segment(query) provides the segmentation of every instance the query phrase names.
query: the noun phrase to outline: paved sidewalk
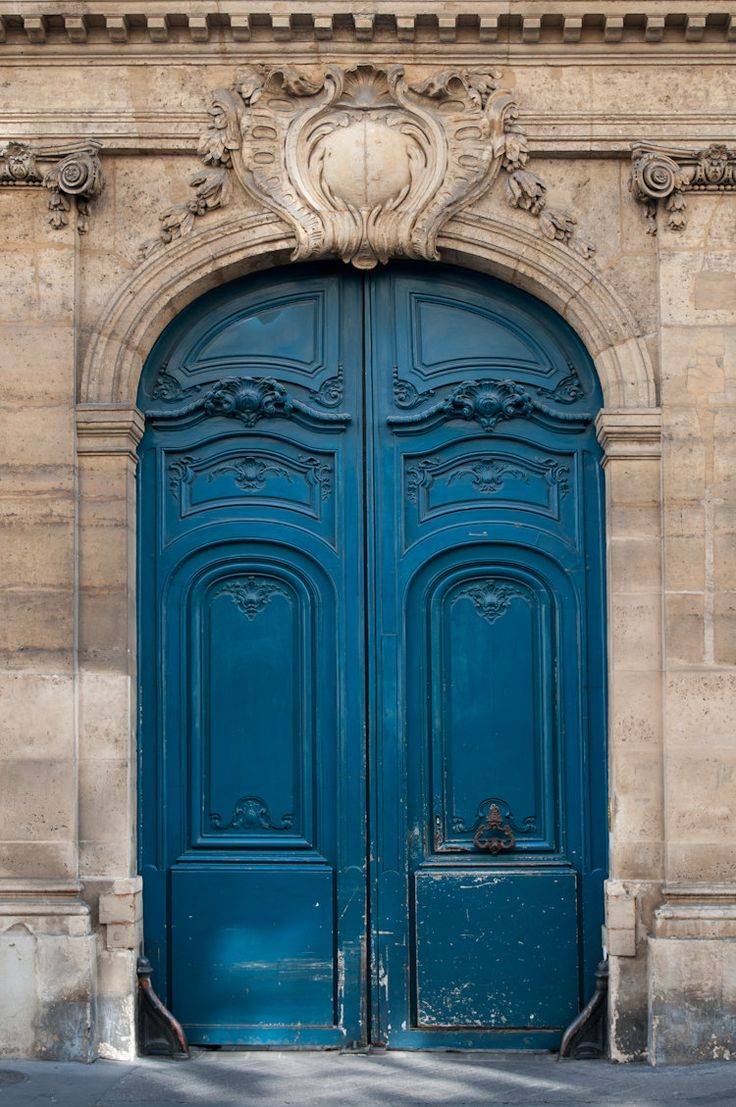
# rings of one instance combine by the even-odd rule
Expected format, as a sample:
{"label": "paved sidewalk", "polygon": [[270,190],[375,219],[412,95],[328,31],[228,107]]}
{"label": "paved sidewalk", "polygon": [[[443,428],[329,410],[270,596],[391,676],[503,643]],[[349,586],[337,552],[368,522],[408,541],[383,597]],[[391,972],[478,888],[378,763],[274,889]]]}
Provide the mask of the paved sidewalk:
{"label": "paved sidewalk", "polygon": [[331,1053],[202,1052],[189,1062],[142,1061],[134,1064],[101,1061],[89,1066],[67,1063],[0,1061],[0,1107],[38,1104],[71,1107],[112,1107],[160,1105],[167,1107],[220,1107],[340,1105],[344,1107],[414,1107],[418,1105],[508,1104],[524,1107],[547,1105],[607,1104],[622,1107],[683,1104],[736,1107],[736,1064],[723,1063],[680,1068],[653,1069],[643,1065],[616,1066],[601,1062],[560,1062],[548,1055],[507,1056],[451,1053],[380,1053],[352,1055]]}

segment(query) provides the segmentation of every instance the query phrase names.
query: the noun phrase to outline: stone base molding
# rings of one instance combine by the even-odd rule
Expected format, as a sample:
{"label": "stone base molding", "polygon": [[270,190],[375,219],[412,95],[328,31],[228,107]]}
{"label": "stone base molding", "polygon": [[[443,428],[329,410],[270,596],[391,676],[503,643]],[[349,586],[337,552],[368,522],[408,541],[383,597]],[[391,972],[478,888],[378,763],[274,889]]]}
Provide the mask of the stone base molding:
{"label": "stone base molding", "polygon": [[96,938],[91,929],[89,907],[81,898],[81,886],[75,882],[7,879],[0,881],[0,979],[4,982],[0,991],[0,1056],[21,1056],[60,1060],[93,1060],[96,1055]]}
{"label": "stone base molding", "polygon": [[664,901],[655,911],[653,933],[649,940],[649,1058],[652,1064],[677,1064],[719,1060],[736,1060],[736,884],[701,883],[665,884]]}

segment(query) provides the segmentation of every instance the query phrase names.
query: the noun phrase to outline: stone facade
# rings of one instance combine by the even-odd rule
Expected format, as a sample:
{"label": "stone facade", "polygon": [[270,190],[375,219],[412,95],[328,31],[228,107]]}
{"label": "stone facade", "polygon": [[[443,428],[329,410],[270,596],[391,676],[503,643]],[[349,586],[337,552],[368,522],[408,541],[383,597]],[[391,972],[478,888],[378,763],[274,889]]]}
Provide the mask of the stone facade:
{"label": "stone facade", "polygon": [[[21,0],[0,6],[0,61],[4,76],[0,170],[0,284],[3,556],[0,581],[2,690],[0,860],[0,1054],[64,1058],[129,1057],[134,1053],[135,963],[144,908],[136,864],[135,466],[143,422],[134,402],[143,360],[165,324],[200,293],[234,276],[299,257],[333,256],[364,266],[396,256],[438,257],[506,279],[553,305],[578,332],[598,367],[605,400],[597,428],[605,456],[609,614],[610,875],[607,908],[612,1057],[656,1063],[736,1057],[736,156],[727,146],[734,137],[736,8],[695,0],[676,12],[660,0],[637,8],[612,0],[589,10],[577,0],[474,5],[377,1],[357,11],[343,4],[187,2],[174,10],[160,2],[49,4]],[[429,168],[442,142],[448,169],[439,170],[434,205],[419,204],[403,146],[381,151],[365,140],[365,185],[401,199],[402,221],[346,244],[334,205],[314,187],[307,153],[287,163],[282,130],[274,129],[268,173],[258,173],[253,123],[274,83],[289,105],[289,127],[338,80],[353,86],[361,78],[386,85],[395,109],[415,115],[417,154]],[[476,129],[470,148],[432,122],[438,103],[462,101]],[[338,142],[331,147],[331,196],[353,196]]]}

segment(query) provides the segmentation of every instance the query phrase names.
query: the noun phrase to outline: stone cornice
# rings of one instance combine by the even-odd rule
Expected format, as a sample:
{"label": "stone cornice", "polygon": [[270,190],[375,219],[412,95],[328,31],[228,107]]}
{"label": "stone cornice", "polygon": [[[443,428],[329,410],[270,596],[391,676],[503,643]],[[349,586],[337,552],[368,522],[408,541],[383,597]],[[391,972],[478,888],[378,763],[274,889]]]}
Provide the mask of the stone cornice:
{"label": "stone cornice", "polygon": [[597,437],[605,455],[604,465],[613,460],[628,460],[649,458],[658,459],[661,455],[661,410],[657,408],[641,408],[637,409],[604,409],[599,412],[595,422]]}
{"label": "stone cornice", "polygon": [[[627,161],[631,158],[632,136],[646,135],[652,142],[682,146],[687,142],[696,147],[730,141],[736,130],[736,112],[654,113],[547,112],[525,111],[522,99],[519,121],[527,136],[531,156],[555,159],[614,158]],[[87,107],[46,109],[41,111],[13,110],[6,106],[0,113],[0,134],[10,138],[27,139],[39,146],[71,136],[82,145],[89,135],[103,142],[106,159],[124,153],[195,155],[199,138],[208,121],[207,111],[144,110],[120,113]]]}
{"label": "stone cornice", "polygon": [[413,3],[402,0],[376,0],[356,11],[354,3],[294,3],[269,0],[230,0],[225,4],[188,0],[175,4],[162,0],[127,5],[114,0],[61,4],[28,0],[0,0],[0,40],[9,46],[41,46],[47,43],[77,47],[102,42],[117,44],[141,43],[166,44],[225,42],[351,41],[358,43],[498,43],[533,47],[538,44],[578,48],[593,44],[662,46],[728,43],[736,40],[736,12],[731,2],[692,0],[679,8],[668,0],[650,0],[644,5],[614,2],[596,6],[573,0],[558,2],[498,3],[491,0],[459,5],[451,12],[441,0]]}

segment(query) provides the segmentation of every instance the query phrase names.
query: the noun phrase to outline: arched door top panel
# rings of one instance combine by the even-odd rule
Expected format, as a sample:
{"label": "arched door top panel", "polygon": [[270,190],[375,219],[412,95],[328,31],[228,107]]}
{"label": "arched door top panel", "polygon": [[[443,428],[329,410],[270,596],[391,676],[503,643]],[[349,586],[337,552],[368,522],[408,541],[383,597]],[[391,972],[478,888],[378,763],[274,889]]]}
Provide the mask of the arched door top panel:
{"label": "arched door top panel", "polygon": [[[344,269],[326,265],[272,271],[235,281],[205,294],[164,331],[149,357],[140,383],[138,402],[142,410],[172,405],[172,411],[218,380],[235,375],[274,376],[302,387],[320,408],[338,407],[347,360],[362,340],[360,321],[344,329],[337,324],[345,306],[347,287],[360,285],[362,278]],[[396,333],[404,337],[388,349],[395,400],[400,409],[414,408],[422,395],[436,395],[433,389],[452,380],[457,368],[473,372],[474,377],[529,386],[534,397],[575,413],[598,410],[603,401],[591,359],[572,329],[551,309],[528,294],[496,280],[447,266],[425,267],[396,265],[388,270]],[[445,339],[452,335],[451,351]]]}

